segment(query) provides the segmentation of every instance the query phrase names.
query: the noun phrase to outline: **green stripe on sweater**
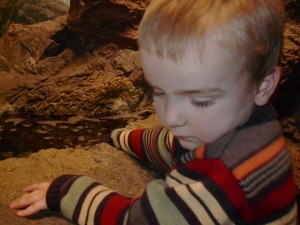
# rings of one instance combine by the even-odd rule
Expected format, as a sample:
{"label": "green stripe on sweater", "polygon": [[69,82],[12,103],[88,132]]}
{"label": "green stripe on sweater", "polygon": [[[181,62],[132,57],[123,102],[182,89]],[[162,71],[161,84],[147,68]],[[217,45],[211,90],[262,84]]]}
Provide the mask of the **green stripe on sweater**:
{"label": "green stripe on sweater", "polygon": [[76,206],[77,206],[79,199],[84,191],[93,183],[95,182],[95,180],[91,178],[86,176],[81,176],[83,177],[80,177],[76,180],[68,191],[68,193],[62,198],[61,203],[61,209],[64,213],[64,214],[67,218],[72,219],[73,214]]}

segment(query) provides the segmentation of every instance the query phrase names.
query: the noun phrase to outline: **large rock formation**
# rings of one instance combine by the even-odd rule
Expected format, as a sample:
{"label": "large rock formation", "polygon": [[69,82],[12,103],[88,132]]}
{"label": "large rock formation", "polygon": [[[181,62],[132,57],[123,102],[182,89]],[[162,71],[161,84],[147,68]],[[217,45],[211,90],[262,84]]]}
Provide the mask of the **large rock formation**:
{"label": "large rock formation", "polygon": [[1,91],[0,98],[0,111],[5,114],[58,115],[74,114],[95,115],[115,115],[125,112],[145,109],[152,103],[145,89],[142,78],[142,74],[137,61],[136,28],[146,6],[144,2],[135,3],[131,1],[88,1],[83,5],[76,5],[72,0],[69,17],[60,17],[55,20],[31,25],[12,24],[0,40],[0,87]]}

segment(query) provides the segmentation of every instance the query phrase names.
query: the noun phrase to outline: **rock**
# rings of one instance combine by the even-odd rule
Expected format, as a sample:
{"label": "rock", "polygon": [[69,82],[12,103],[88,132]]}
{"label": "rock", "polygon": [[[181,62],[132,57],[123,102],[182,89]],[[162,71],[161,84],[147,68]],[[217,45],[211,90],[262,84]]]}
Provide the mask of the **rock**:
{"label": "rock", "polygon": [[137,61],[138,57],[138,53],[137,51],[129,50],[121,50],[115,58],[114,57],[113,63],[117,70],[118,69],[119,69],[125,72],[125,74],[129,74],[139,66]]}
{"label": "rock", "polygon": [[[17,39],[13,38],[13,40],[23,40],[23,43],[15,43],[14,48],[19,51],[22,50],[26,53],[21,56],[26,63],[21,63],[14,60],[13,55],[15,52],[7,50],[12,45],[6,45],[2,50],[4,56],[2,61],[3,65],[7,65],[8,59],[13,65],[20,64],[12,68],[6,66],[6,71],[11,69],[11,74],[17,72],[27,79],[22,79],[24,83],[22,86],[7,90],[9,104],[17,106],[15,110],[24,113],[29,112],[40,115],[72,114],[76,114],[80,113],[85,114],[93,112],[97,115],[116,115],[124,111],[133,111],[139,107],[139,104],[144,102],[143,99],[146,99],[148,105],[152,103],[143,89],[143,82],[133,83],[142,76],[140,68],[137,65],[136,51],[130,50],[118,50],[118,46],[114,45],[109,45],[97,48],[91,53],[87,53],[82,55],[77,55],[73,49],[67,48],[56,56],[42,57],[42,53],[47,49],[47,45],[38,46],[38,43],[51,43],[47,40],[40,40],[45,37],[37,37],[35,29],[40,29],[40,27],[33,25],[29,28],[18,30],[19,25],[14,25],[7,33],[12,35],[3,38],[19,37]],[[50,27],[59,27],[62,25],[61,20],[49,22]],[[27,45],[29,38],[24,39],[23,33],[32,33],[30,41]],[[133,82],[128,77],[132,73],[136,74]],[[8,87],[5,81],[2,81],[3,91]],[[118,99],[124,102],[120,105],[116,100]],[[43,30],[46,37],[47,30]],[[126,53],[130,54],[126,60]],[[12,76],[8,72],[6,76]],[[20,81],[16,75],[16,80]],[[30,94],[26,93],[30,89]],[[32,55],[31,52],[37,52]],[[24,50],[23,46],[27,46]],[[112,99],[108,99],[111,95]],[[79,105],[77,101],[81,102]]]}
{"label": "rock", "polygon": [[295,74],[296,65],[300,63],[300,22],[295,21],[291,21],[286,23],[286,26],[284,34],[284,39],[282,55],[280,65],[283,70],[283,76],[284,74],[283,82],[285,82],[288,78],[294,74]]}
{"label": "rock", "polygon": [[16,23],[27,24],[33,24],[38,23],[43,21],[52,20],[59,16],[66,15],[68,12],[69,6],[60,0],[26,0],[24,4],[20,8],[18,12],[18,16],[12,22]]}
{"label": "rock", "polygon": [[[0,87],[2,91],[0,95],[0,109],[3,104],[12,106],[17,113],[37,115],[76,115],[80,114],[87,115],[107,116],[120,114],[124,112],[132,112],[151,107],[152,102],[149,91],[145,89],[141,70],[138,64],[136,45],[136,26],[148,2],[114,1],[82,1],[79,21],[72,18],[70,14],[67,22],[65,17],[59,17],[54,20],[26,26],[17,24],[11,25],[8,31],[0,40],[0,65],[2,65]],[[95,21],[94,13],[100,13]],[[95,32],[93,36],[89,35],[91,31]],[[109,12],[105,11],[109,5]],[[111,20],[110,26],[107,21]],[[89,18],[91,22],[85,21]],[[91,29],[92,24],[95,28]]]}
{"label": "rock", "polygon": [[71,224],[59,215],[47,212],[35,216],[27,219],[17,217],[14,213],[14,210],[9,209],[9,203],[14,199],[18,197],[22,194],[25,187],[35,182],[50,181],[56,177],[63,174],[82,174],[91,176],[114,190],[127,196],[134,196],[140,193],[148,182],[152,179],[151,173],[144,167],[124,153],[106,144],[100,144],[87,151],[78,149],[67,149],[63,150],[53,149],[44,150],[33,154],[27,158],[11,158],[6,160],[0,161],[1,179],[0,189],[2,192],[0,199],[0,211],[1,219],[0,224],[13,225],[54,224]]}
{"label": "rock", "polygon": [[5,33],[9,25],[17,16],[19,8],[24,4],[25,0],[1,0],[0,3],[0,37]]}
{"label": "rock", "polygon": [[[134,24],[138,24],[141,18],[146,7],[150,2],[150,0],[138,0],[140,1],[132,0],[85,0],[81,1],[77,0],[71,0],[70,7],[68,19],[68,25],[72,30],[88,35],[95,35],[103,36],[104,33],[106,37],[113,33],[124,31],[129,28]],[[103,32],[108,31],[105,33]]]}
{"label": "rock", "polygon": [[300,13],[299,15],[300,7],[300,2],[297,0],[284,0],[285,4],[285,11],[286,9],[287,18],[290,20],[298,20],[299,22],[300,18]]}
{"label": "rock", "polygon": [[1,56],[0,57],[0,74],[1,72],[6,73],[11,71],[11,66],[10,64],[5,57]]}

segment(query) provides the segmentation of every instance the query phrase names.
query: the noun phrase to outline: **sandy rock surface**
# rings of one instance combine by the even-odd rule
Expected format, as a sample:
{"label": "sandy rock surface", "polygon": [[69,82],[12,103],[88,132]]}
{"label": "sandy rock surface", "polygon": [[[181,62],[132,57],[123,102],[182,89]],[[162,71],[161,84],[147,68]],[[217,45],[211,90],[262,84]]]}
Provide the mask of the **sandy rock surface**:
{"label": "sandy rock surface", "polygon": [[67,221],[50,213],[43,214],[27,219],[15,217],[14,210],[9,209],[9,205],[11,201],[22,194],[25,187],[36,182],[51,181],[56,177],[63,174],[77,174],[88,175],[95,178],[107,186],[123,194],[133,196],[141,192],[147,182],[151,181],[151,176],[147,170],[139,165],[126,154],[106,144],[100,144],[89,150],[76,150],[72,149],[62,150],[53,149],[43,150],[37,153],[32,154],[29,158],[11,158],[0,162],[0,168],[1,172],[0,177],[1,181],[0,186],[1,193],[0,198],[0,224],[12,225],[47,224],[69,224]]}

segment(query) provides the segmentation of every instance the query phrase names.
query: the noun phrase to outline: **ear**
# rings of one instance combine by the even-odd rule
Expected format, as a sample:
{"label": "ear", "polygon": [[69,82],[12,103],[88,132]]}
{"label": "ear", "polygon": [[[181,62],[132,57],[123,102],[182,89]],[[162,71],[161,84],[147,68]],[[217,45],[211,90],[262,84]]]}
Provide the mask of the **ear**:
{"label": "ear", "polygon": [[281,71],[279,67],[277,66],[275,69],[266,76],[264,78],[259,84],[256,91],[255,100],[255,104],[259,106],[262,106],[266,104],[267,103],[274,92],[279,82],[281,75]]}

